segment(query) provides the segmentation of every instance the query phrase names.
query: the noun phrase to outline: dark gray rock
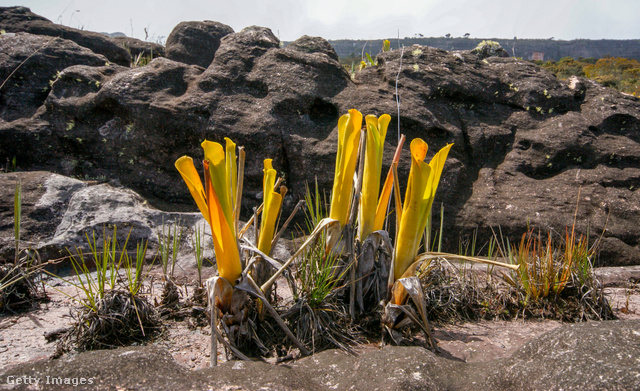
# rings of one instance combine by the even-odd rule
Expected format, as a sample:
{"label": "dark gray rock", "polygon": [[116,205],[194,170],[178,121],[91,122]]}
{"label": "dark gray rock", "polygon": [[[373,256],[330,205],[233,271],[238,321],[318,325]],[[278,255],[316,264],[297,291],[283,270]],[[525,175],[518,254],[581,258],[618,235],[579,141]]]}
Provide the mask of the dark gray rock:
{"label": "dark gray rock", "polygon": [[0,120],[9,122],[21,118],[29,118],[42,106],[50,91],[59,73],[69,66],[78,65],[103,66],[108,61],[104,56],[96,54],[90,50],[78,45],[72,41],[63,39],[24,33],[8,33],[0,35],[0,80],[2,80],[2,89],[0,89]]}
{"label": "dark gray rock", "polygon": [[172,60],[192,65],[198,65],[207,68],[212,61],[223,37],[234,32],[230,26],[218,22],[208,21],[201,21],[181,22],[174,28],[168,37],[166,43],[166,57]]}
{"label": "dark gray rock", "polygon": [[131,57],[126,49],[102,34],[88,31],[80,30],[65,26],[56,24],[45,18],[31,12],[29,8],[23,7],[0,7],[0,28],[9,33],[18,32],[25,32],[37,35],[56,37],[73,41],[79,45],[89,49],[95,53],[103,55],[110,61],[123,66],[129,66]]}
{"label": "dark gray rock", "polygon": [[337,61],[339,60],[338,56],[333,48],[329,42],[323,38],[319,37],[312,37],[305,35],[288,45],[287,44],[288,48],[305,53],[311,54],[312,53],[322,53]]}
{"label": "dark gray rock", "polygon": [[[152,346],[132,347],[83,353],[54,360],[19,365],[0,373],[3,382],[18,377],[28,379],[41,378],[40,389],[61,389],[58,385],[44,384],[48,377],[91,380],[92,384],[79,385],[73,389],[105,389],[120,388],[134,390],[214,389],[335,390],[459,390],[481,389],[489,391],[498,390],[629,390],[640,388],[640,373],[637,359],[640,355],[640,323],[636,320],[582,323],[560,327],[531,341],[508,358],[479,363],[467,363],[450,360],[419,347],[387,347],[354,357],[335,350],[325,351],[289,365],[271,365],[260,362],[231,361],[214,368],[190,371],[178,365],[165,350]],[[32,384],[15,385],[16,390],[31,389]]]}
{"label": "dark gray rock", "polygon": [[[13,234],[14,218],[14,197],[16,186],[20,182],[22,189],[22,204],[21,235],[22,247],[35,247],[41,242],[51,240],[67,209],[71,196],[77,191],[87,186],[85,182],[55,174],[47,172],[35,172],[0,173],[0,190],[2,194],[0,198],[0,226],[5,227],[3,231],[8,233],[8,227]],[[14,252],[14,236],[3,234],[0,241],[0,257],[12,260]]]}

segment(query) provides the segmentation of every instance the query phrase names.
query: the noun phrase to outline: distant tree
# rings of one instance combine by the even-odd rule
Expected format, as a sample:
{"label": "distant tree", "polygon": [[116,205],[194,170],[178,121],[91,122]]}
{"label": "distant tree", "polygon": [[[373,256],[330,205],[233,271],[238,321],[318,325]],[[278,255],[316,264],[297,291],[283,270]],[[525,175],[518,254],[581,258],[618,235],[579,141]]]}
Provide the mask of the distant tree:
{"label": "distant tree", "polygon": [[451,34],[449,33],[448,32],[445,36],[445,38],[449,39],[450,37],[451,39]]}
{"label": "distant tree", "polygon": [[464,36],[464,38],[469,38],[470,37],[470,33],[465,33]]}

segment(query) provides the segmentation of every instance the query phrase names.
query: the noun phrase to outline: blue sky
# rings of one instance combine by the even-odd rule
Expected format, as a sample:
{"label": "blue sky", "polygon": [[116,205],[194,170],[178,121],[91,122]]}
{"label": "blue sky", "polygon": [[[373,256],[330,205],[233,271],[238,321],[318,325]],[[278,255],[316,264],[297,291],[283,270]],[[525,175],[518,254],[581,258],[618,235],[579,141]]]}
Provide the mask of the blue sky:
{"label": "blue sky", "polygon": [[393,6],[388,6],[392,1],[330,0],[315,1],[223,0],[126,0],[97,1],[93,0],[48,0],[14,1],[0,0],[0,6],[22,5],[55,22],[77,28],[102,32],[122,32],[129,36],[156,41],[164,39],[179,22],[191,20],[215,20],[229,25],[236,31],[251,25],[268,27],[283,40],[294,40],[303,35],[321,36],[327,39],[372,39],[414,36],[420,34],[427,36],[443,36],[448,33],[456,37],[469,33],[472,38],[537,38],[574,39],[578,38],[597,39],[640,39],[640,0],[396,0]]}

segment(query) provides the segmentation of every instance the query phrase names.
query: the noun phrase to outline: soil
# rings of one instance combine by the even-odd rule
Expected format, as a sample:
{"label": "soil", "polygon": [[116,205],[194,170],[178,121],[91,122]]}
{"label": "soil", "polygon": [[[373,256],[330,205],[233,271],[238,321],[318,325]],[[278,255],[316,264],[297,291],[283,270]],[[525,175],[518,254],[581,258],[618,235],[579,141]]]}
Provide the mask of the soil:
{"label": "soil", "polygon": [[[80,305],[71,297],[79,297],[73,285],[49,278],[47,289],[49,300],[41,303],[31,311],[0,317],[0,370],[19,364],[49,359],[56,354],[56,342],[48,342],[44,335],[70,326],[72,322],[70,311]],[[455,360],[470,362],[482,362],[509,356],[528,341],[561,325],[560,321],[548,320],[519,320],[509,321],[481,321],[442,325],[435,325],[434,335],[437,339],[442,356]],[[160,338],[150,343],[167,349],[178,364],[190,369],[200,369],[210,365],[210,328],[194,317],[185,316],[172,319],[163,319],[167,329]],[[640,319],[640,286],[637,279],[629,279],[625,276],[619,280],[609,279],[606,284],[605,293],[616,316],[621,319]],[[151,272],[153,287],[147,294],[151,300],[159,301],[162,285],[158,270]],[[179,283],[180,303],[184,303],[193,293],[193,284]],[[377,344],[364,344],[356,350],[360,352],[379,348]],[[224,361],[226,356],[219,346],[218,359]]]}

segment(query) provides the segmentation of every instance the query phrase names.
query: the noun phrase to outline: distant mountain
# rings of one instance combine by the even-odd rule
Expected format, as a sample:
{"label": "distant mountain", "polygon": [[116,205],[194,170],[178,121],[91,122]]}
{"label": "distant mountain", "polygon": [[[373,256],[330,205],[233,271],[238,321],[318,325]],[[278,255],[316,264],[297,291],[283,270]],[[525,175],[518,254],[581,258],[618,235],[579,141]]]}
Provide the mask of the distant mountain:
{"label": "distant mountain", "polygon": [[[526,59],[549,60],[556,61],[564,57],[583,58],[601,58],[607,56],[631,58],[640,60],[640,40],[591,40],[583,39],[566,41],[549,39],[512,39],[490,38],[488,39],[498,42],[510,55]],[[437,38],[414,38],[394,39],[390,39],[393,49],[403,46],[407,47],[416,44],[448,50],[469,50],[474,48],[485,39],[471,38],[450,38],[441,37]],[[343,58],[351,56],[360,57],[363,50],[371,54],[376,54],[381,51],[383,40],[329,40],[330,44],[334,47],[339,57]]]}

